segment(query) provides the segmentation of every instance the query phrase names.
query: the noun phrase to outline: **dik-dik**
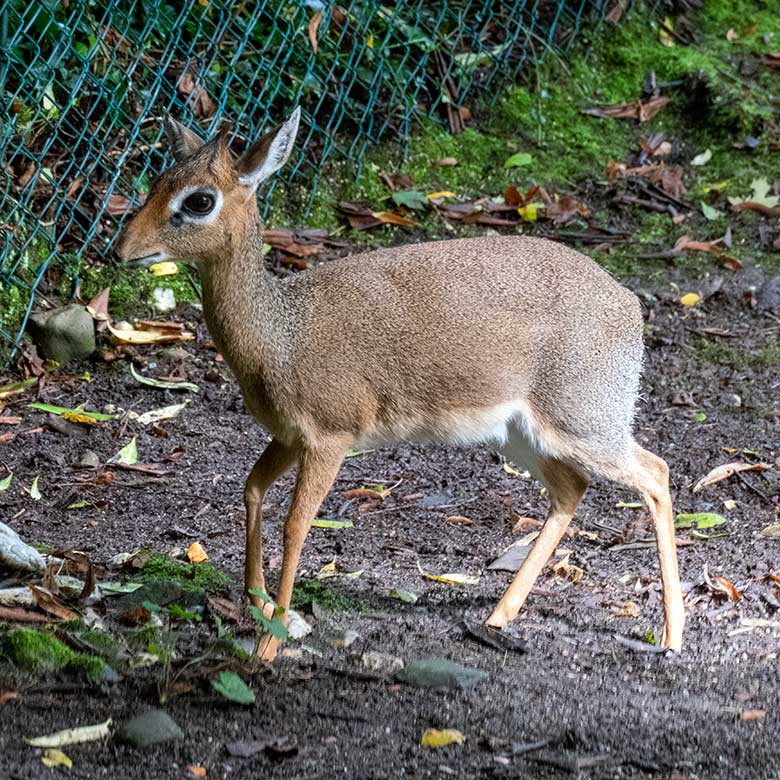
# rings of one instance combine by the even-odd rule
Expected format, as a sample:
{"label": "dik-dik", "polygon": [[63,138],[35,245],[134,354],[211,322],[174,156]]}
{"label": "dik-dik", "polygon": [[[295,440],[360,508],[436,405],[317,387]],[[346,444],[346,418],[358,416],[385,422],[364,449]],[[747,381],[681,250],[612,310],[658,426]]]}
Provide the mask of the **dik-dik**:
{"label": "dik-dik", "polygon": [[[585,255],[551,241],[526,237],[486,237],[426,243],[359,254],[280,280],[263,267],[263,228],[255,194],[259,185],[283,166],[292,151],[300,116],[298,108],[287,121],[250,146],[240,158],[231,154],[225,130],[208,142],[169,118],[165,124],[176,161],[154,184],[144,206],[126,228],[118,251],[122,260],[149,263],[170,259],[194,259],[202,282],[204,315],[215,344],[236,375],[249,410],[274,436],[248,476],[245,489],[246,525],[245,588],[265,590],[262,558],[261,507],[266,489],[291,465],[298,463],[297,481],[284,528],[284,553],[276,604],[288,610],[302,547],[316,513],[349,449],[406,440],[499,446],[508,459],[524,466],[547,487],[551,507],[536,544],[485,623],[499,629],[515,618],[574,514],[591,478],[603,477],[639,491],[652,516],[657,538],[665,616],[662,644],[677,651],[681,648],[684,619],[666,462],[637,444],[631,433],[643,359],[643,322],[638,299]],[[266,636],[260,654],[270,661],[276,654],[278,641]]]}

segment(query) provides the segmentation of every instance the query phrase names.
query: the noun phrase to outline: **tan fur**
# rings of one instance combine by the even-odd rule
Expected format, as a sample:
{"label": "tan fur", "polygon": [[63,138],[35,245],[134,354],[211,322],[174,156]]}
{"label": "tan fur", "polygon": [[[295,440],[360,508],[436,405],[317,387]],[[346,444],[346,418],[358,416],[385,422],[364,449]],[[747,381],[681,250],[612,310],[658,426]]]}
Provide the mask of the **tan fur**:
{"label": "tan fur", "polygon": [[[262,259],[262,229],[253,188],[241,184],[273,140],[271,134],[249,150],[250,157],[236,162],[222,137],[204,145],[161,175],[146,203],[125,231],[118,254],[127,260],[151,255],[197,260],[203,286],[204,312],[213,340],[236,375],[249,409],[273,434],[274,440],[247,480],[247,587],[264,587],[260,533],[260,507],[266,487],[295,460],[300,460],[298,481],[285,528],[285,552],[278,602],[287,609],[303,540],[349,446],[409,439],[464,442],[499,440],[547,485],[553,502],[550,517],[537,546],[489,621],[501,626],[514,617],[573,514],[590,477],[601,476],[632,486],[645,496],[656,524],[663,573],[667,646],[680,649],[683,616],[665,463],[637,446],[630,433],[641,372],[643,323],[638,300],[588,257],[551,241],[522,237],[487,237],[412,245],[361,254],[282,280],[267,274]],[[197,185],[218,188],[224,200],[217,218],[209,225],[172,226],[169,203],[179,190]],[[264,655],[271,658],[276,650],[270,640]]]}

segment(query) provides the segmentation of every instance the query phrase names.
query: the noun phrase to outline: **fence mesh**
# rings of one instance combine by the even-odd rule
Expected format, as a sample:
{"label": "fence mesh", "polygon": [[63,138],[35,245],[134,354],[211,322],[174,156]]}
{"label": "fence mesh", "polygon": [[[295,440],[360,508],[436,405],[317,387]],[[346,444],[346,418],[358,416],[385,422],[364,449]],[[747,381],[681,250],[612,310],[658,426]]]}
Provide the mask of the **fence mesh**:
{"label": "fence mesh", "polygon": [[526,67],[549,48],[568,49],[583,23],[600,20],[607,0],[407,0],[385,5],[369,0],[351,3],[226,0],[68,0],[0,0],[0,93],[4,113],[0,134],[0,156],[3,172],[0,195],[0,335],[16,347],[48,266],[55,262],[75,279],[83,259],[97,261],[109,252],[123,217],[143,200],[149,182],[165,165],[159,118],[168,111],[206,136],[225,117],[233,123],[237,147],[300,104],[304,111],[297,149],[283,174],[268,185],[304,180],[313,198],[322,164],[330,157],[351,161],[358,171],[366,147],[386,137],[405,139],[421,116],[448,122],[456,131],[462,103],[479,99],[494,101],[501,86],[518,79]]}

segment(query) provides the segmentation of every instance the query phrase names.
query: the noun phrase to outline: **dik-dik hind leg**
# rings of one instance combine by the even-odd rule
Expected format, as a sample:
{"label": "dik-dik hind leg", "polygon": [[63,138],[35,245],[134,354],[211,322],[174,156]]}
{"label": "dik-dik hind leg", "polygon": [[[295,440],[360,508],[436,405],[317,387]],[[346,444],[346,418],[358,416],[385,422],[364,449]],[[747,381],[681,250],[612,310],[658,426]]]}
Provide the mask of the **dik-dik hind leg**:
{"label": "dik-dik hind leg", "polygon": [[[298,475],[291,504],[284,528],[284,547],[282,569],[276,603],[284,610],[283,619],[286,625],[297,570],[303,546],[317,511],[333,483],[350,442],[333,441],[315,448],[304,448],[300,455]],[[258,656],[270,662],[275,656],[280,642],[269,635],[262,640],[258,648]]]}
{"label": "dik-dik hind leg", "polygon": [[634,456],[636,465],[633,470],[620,477],[621,481],[637,490],[642,496],[652,516],[655,528],[663,592],[663,599],[665,619],[662,641],[663,646],[676,651],[681,651],[685,617],[682,592],[680,583],[676,547],[673,510],[669,489],[669,471],[666,462],[659,457],[635,444]]}
{"label": "dik-dik hind leg", "polygon": [[552,504],[547,519],[528,556],[515,576],[511,584],[487,620],[486,625],[501,628],[516,617],[532,588],[535,581],[556,548],[572,517],[588,485],[587,479],[573,468],[559,461],[551,459],[545,459],[539,462],[539,467]]}
{"label": "dik-dik hind leg", "polygon": [[[247,479],[244,492],[246,517],[245,591],[259,588],[266,592],[263,568],[262,516],[262,504],[266,492],[273,482],[290,467],[297,457],[297,450],[273,439],[256,462]],[[249,594],[252,605],[262,609],[265,605],[258,596]]]}

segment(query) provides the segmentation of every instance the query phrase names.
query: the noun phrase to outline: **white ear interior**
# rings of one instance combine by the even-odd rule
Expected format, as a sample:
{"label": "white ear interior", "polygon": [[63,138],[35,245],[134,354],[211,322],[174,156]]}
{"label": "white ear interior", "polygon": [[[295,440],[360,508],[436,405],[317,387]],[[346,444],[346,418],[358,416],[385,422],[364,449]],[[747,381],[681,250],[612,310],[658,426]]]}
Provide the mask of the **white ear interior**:
{"label": "white ear interior", "polygon": [[300,118],[300,107],[297,107],[288,120],[280,128],[270,145],[267,155],[256,169],[239,177],[240,184],[255,189],[266,179],[281,168],[288,159],[292,151],[298,130]]}

